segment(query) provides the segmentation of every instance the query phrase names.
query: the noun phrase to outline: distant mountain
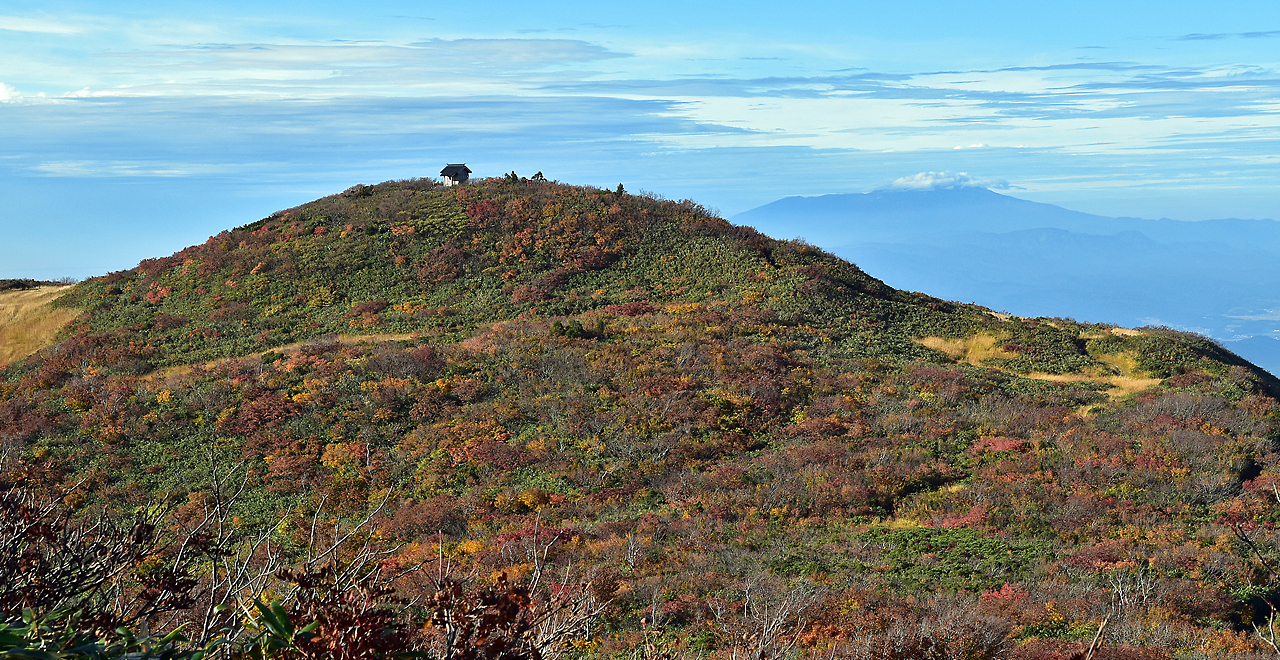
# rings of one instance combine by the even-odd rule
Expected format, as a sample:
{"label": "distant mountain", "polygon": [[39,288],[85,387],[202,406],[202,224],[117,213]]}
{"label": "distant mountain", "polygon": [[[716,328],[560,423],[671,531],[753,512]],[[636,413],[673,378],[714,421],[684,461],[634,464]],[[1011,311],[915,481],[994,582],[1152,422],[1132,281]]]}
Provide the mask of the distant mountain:
{"label": "distant mountain", "polygon": [[778,238],[803,238],[877,274],[890,285],[979,304],[1020,315],[1064,315],[1083,320],[1124,325],[1167,325],[1210,335],[1273,373],[1280,373],[1280,317],[1274,313],[1280,305],[1280,221],[1226,219],[1197,222],[1104,217],[1002,195],[981,187],[788,197],[730,218]]}

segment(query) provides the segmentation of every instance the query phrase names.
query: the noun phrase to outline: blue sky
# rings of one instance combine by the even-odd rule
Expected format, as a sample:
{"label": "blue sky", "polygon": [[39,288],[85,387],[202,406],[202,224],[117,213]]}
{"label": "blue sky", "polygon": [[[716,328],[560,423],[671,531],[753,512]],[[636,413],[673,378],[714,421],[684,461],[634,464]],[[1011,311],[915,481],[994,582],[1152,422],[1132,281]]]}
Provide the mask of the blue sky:
{"label": "blue sky", "polygon": [[922,172],[966,172],[975,179],[1007,182],[1009,194],[1097,214],[1192,219],[1280,216],[1280,2],[1129,2],[1013,3],[539,2],[429,3],[381,2],[78,2],[6,0],[0,12],[0,277],[82,277],[132,266],[143,257],[167,254],[219,231],[357,183],[435,175],[445,162],[465,161],[480,175],[542,170],[549,178],[693,198],[728,215],[789,195],[863,191]]}

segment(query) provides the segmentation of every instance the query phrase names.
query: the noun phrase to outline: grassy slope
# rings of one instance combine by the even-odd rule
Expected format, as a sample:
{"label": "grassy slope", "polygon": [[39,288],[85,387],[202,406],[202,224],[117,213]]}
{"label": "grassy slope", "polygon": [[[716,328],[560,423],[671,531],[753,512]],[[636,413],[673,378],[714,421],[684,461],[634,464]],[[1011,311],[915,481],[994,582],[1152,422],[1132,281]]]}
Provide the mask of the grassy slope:
{"label": "grassy slope", "polygon": [[69,290],[71,286],[45,286],[40,288],[0,291],[0,367],[27,356],[53,343],[61,327],[78,315],[79,310],[66,307],[53,307],[51,303]]}

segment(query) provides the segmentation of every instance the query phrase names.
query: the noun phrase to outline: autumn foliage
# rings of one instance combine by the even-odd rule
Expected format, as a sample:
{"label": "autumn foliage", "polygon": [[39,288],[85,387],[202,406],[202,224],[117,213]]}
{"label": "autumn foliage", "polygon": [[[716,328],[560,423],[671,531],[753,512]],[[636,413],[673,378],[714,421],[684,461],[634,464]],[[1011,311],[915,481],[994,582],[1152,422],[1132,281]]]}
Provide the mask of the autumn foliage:
{"label": "autumn foliage", "polygon": [[[14,631],[29,607],[33,618],[73,609],[105,648],[133,648],[114,628],[146,632],[187,653],[224,639],[221,653],[251,657],[580,657],[1065,658],[1084,651],[1107,620],[1094,658],[1253,657],[1274,652],[1263,635],[1280,588],[1271,567],[1280,554],[1276,382],[1207,339],[1158,327],[1127,333],[1067,319],[1004,319],[982,309],[897,290],[805,243],[776,241],[716,217],[694,203],[509,177],[446,189],[424,179],[365,186],[278,213],[175,254],[77,285],[63,304],[84,309],[56,345],[0,372],[0,442],[7,457],[7,533],[25,544],[13,574],[79,554],[111,567],[76,579],[99,586],[71,599],[40,595],[39,585],[0,586],[0,603]],[[990,337],[994,357],[968,362],[927,345]],[[1109,383],[1119,376],[1148,379],[1152,386],[1129,396]],[[38,501],[52,506],[47,524],[24,527]]]}

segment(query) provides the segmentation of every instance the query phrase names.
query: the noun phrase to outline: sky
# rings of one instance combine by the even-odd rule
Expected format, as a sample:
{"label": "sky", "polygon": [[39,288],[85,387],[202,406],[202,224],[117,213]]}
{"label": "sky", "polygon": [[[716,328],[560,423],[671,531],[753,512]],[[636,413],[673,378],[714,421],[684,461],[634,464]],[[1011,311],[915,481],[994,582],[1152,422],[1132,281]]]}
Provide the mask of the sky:
{"label": "sky", "polygon": [[425,2],[116,1],[6,0],[0,4],[0,277],[80,278],[131,267],[143,258],[166,255],[218,232],[356,184],[436,175],[446,162],[465,162],[480,176],[541,171],[550,179],[693,199],[728,216],[786,196],[866,191],[928,172],[997,184],[1005,194],[1103,215],[1194,220],[1225,217],[1280,218],[1280,4],[1273,0],[1232,2],[809,2]]}

